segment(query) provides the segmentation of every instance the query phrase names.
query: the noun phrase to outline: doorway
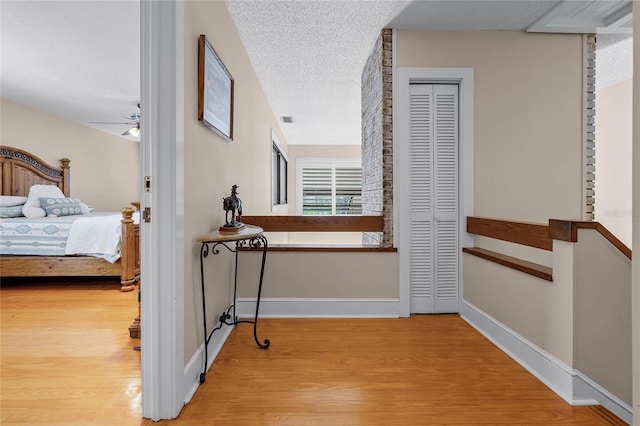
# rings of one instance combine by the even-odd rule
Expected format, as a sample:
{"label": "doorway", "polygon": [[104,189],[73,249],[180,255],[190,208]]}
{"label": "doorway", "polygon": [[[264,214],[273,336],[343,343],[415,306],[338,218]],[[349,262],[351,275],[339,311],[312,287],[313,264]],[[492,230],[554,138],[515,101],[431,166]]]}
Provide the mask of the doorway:
{"label": "doorway", "polygon": [[473,237],[465,232],[466,216],[473,216],[473,106],[474,72],[473,68],[397,68],[394,73],[394,212],[398,230],[395,243],[399,249],[400,283],[400,316],[408,316],[412,313],[458,313],[463,293],[461,248],[473,245]]}
{"label": "doorway", "polygon": [[425,84],[417,83],[410,85],[409,107],[410,111],[410,204],[410,313],[452,313],[458,311],[458,200],[458,84]]}

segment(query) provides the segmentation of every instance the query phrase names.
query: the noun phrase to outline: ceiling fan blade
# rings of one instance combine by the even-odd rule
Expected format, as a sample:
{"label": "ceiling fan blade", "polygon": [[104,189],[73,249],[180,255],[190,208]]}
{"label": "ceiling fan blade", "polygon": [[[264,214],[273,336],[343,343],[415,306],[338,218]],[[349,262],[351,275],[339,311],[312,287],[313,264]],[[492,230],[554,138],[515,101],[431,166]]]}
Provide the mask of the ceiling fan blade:
{"label": "ceiling fan blade", "polygon": [[88,122],[91,124],[110,124],[127,125],[134,125],[137,123],[129,122],[98,122],[92,121],[94,122]]}

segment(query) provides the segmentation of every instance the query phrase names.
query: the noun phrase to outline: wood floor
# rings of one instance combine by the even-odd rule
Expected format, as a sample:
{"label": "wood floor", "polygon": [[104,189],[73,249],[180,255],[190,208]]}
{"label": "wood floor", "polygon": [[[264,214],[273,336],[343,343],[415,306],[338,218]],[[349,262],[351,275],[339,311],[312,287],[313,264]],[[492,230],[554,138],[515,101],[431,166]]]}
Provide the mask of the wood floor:
{"label": "wood floor", "polygon": [[140,418],[140,374],[139,353],[132,348],[139,342],[128,338],[128,326],[137,312],[135,292],[120,293],[119,284],[11,285],[3,282],[1,292],[1,424],[72,425],[469,425],[594,425],[625,424],[601,407],[571,407],[455,315],[415,316],[408,319],[261,319],[258,336],[272,340],[269,350],[258,349],[253,341],[251,325],[241,324],[234,330],[196,394],[176,420],[157,423]]}
{"label": "wood floor", "polygon": [[127,425],[140,424],[140,353],[132,348],[140,342],[129,339],[128,327],[137,313],[137,291],[123,293],[118,279],[86,281],[73,280],[69,285],[59,284],[59,280],[48,280],[46,285],[34,284],[32,279],[17,286],[14,280],[3,279],[0,294],[1,322],[0,425]]}

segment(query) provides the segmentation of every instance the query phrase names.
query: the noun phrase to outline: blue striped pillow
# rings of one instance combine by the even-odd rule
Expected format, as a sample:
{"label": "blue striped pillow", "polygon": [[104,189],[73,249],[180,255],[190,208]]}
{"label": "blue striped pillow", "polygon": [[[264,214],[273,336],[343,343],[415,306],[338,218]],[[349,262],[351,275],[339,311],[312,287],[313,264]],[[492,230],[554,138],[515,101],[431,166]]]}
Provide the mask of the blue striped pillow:
{"label": "blue striped pillow", "polygon": [[80,201],[74,198],[54,198],[40,197],[38,199],[40,203],[40,207],[45,211],[47,216],[59,216],[78,215],[83,213]]}
{"label": "blue striped pillow", "polygon": [[22,212],[22,205],[19,205],[15,206],[0,206],[0,218],[9,218],[22,217],[24,216]]}

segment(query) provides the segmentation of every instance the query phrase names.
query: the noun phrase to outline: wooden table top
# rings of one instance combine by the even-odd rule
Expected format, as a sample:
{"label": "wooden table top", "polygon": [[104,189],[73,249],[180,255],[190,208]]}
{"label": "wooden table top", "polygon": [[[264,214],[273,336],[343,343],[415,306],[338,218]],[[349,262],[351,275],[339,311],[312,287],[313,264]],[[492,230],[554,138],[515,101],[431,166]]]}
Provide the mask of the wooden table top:
{"label": "wooden table top", "polygon": [[262,228],[256,226],[245,224],[245,227],[237,232],[221,232],[218,230],[212,232],[208,234],[202,235],[196,239],[197,241],[202,243],[215,242],[236,241],[261,236],[263,232]]}

